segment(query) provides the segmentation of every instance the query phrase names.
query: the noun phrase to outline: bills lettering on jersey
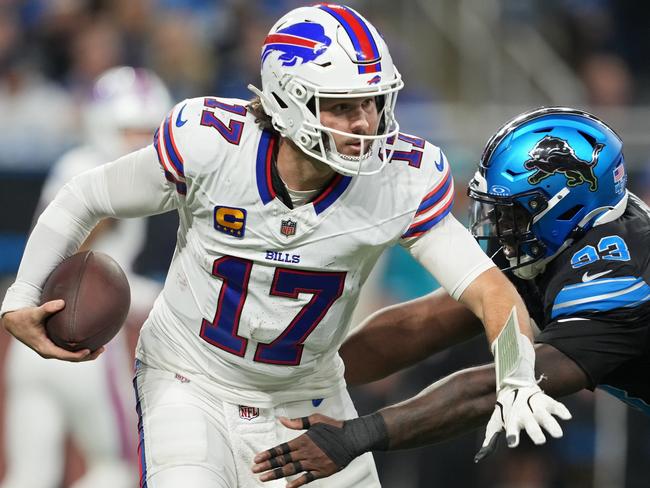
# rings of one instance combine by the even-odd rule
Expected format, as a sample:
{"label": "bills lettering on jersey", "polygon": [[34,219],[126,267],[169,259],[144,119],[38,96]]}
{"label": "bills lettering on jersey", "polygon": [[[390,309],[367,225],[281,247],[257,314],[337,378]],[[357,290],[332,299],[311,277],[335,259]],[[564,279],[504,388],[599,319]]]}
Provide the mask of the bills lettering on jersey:
{"label": "bills lettering on jersey", "polygon": [[279,252],[275,251],[267,250],[265,255],[265,259],[267,260],[285,263],[297,264],[300,263],[300,255],[283,252]]}

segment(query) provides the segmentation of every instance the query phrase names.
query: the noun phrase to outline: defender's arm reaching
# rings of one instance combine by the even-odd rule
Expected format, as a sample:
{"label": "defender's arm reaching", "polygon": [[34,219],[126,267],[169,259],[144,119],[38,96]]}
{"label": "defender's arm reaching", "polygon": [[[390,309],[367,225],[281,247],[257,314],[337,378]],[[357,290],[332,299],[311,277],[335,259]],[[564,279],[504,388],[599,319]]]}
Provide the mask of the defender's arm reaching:
{"label": "defender's arm reaching", "polygon": [[[289,476],[304,470],[312,473],[315,479],[326,477],[338,471],[362,453],[373,450],[392,450],[416,447],[448,439],[484,425],[495,408],[495,373],[492,364],[457,372],[433,384],[411,399],[360,418],[344,421],[336,420],[320,415],[299,419],[280,419],[284,426],[298,430],[308,428],[307,432],[293,440],[258,454],[254,460],[253,472],[260,473],[263,481]],[[468,309],[445,293],[438,291],[420,299],[381,310],[373,315],[344,343],[341,352],[346,364],[347,376],[353,385],[376,380],[414,363],[432,353],[476,335],[480,330],[480,321]],[[573,361],[549,344],[537,347],[536,369],[545,373],[540,386],[552,396],[564,396],[588,386],[588,380],[583,370]],[[477,460],[494,450],[500,423],[487,432],[487,441]],[[570,416],[561,404],[556,402],[541,411],[558,416],[565,419]],[[303,476],[287,484],[287,488],[295,488],[309,481]]]}

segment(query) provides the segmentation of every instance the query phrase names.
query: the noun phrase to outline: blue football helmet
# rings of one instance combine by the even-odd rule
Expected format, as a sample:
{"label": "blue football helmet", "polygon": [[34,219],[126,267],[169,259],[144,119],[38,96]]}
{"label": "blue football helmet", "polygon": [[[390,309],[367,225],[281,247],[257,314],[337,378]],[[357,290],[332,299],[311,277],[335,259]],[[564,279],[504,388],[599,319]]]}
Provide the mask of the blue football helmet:
{"label": "blue football helmet", "polygon": [[626,176],[621,140],[615,132],[595,116],[585,112],[565,107],[538,108],[518,116],[507,123],[489,140],[481,158],[478,169],[468,188],[468,194],[472,200],[470,228],[476,239],[488,241],[488,252],[495,257],[501,252],[510,264],[504,270],[512,269],[520,277],[531,278],[543,270],[546,264],[591,227],[613,220],[622,214],[627,203]]}

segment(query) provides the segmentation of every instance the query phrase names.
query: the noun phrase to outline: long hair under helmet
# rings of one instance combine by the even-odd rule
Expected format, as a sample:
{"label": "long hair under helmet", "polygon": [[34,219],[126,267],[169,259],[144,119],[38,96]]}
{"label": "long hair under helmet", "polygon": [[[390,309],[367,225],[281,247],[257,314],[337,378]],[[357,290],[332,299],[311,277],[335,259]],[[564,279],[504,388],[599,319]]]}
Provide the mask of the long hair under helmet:
{"label": "long hair under helmet", "polygon": [[[394,112],[397,93],[403,86],[400,74],[394,66],[386,44],[376,29],[357,12],[346,6],[331,4],[320,4],[314,6],[297,8],[284,15],[271,29],[262,46],[261,63],[262,91],[249,84],[250,89],[260,97],[264,111],[271,117],[272,125],[282,136],[290,139],[306,154],[329,165],[338,172],[347,175],[363,175],[378,173],[392,156],[387,140],[397,135],[399,128]],[[364,135],[349,133],[325,127],[320,120],[320,101],[324,98],[354,98],[375,97],[379,118],[378,134]],[[361,147],[360,156],[351,156],[338,153],[333,134],[358,139]]]}

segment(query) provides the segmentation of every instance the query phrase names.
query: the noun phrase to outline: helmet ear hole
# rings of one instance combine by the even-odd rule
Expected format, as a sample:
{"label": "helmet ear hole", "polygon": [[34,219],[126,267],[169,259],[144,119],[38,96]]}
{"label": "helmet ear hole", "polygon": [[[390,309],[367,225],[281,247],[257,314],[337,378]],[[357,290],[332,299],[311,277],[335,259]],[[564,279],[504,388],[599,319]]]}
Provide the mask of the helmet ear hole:
{"label": "helmet ear hole", "polygon": [[313,97],[312,96],[306,104],[306,106],[310,111],[313,115],[318,117],[317,113],[316,115],[315,98]]}
{"label": "helmet ear hole", "polygon": [[568,221],[572,220],[584,207],[583,205],[575,205],[557,217],[557,220]]}
{"label": "helmet ear hole", "polygon": [[286,103],[274,92],[272,92],[272,95],[278,104],[282,109],[286,109],[288,107]]}

